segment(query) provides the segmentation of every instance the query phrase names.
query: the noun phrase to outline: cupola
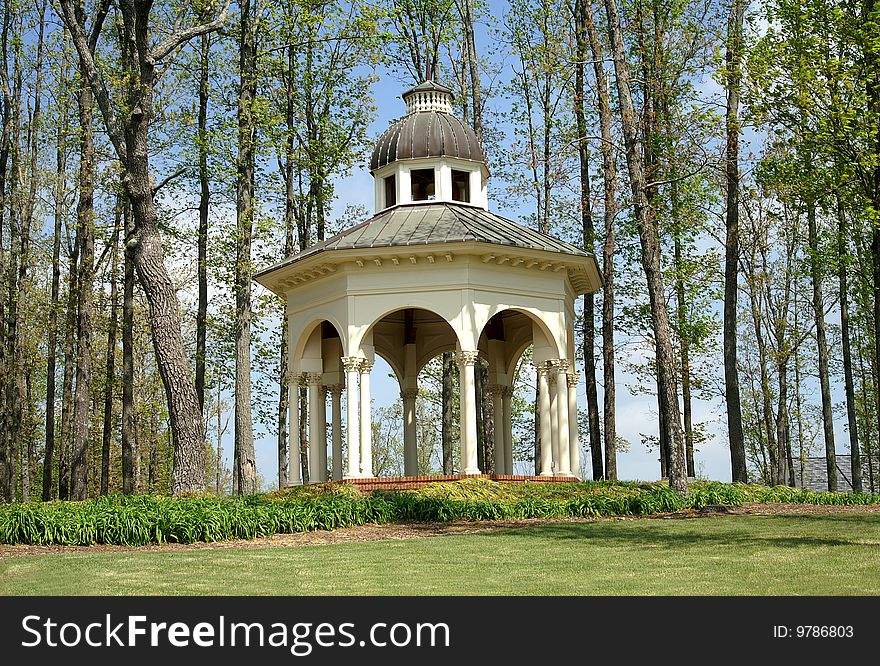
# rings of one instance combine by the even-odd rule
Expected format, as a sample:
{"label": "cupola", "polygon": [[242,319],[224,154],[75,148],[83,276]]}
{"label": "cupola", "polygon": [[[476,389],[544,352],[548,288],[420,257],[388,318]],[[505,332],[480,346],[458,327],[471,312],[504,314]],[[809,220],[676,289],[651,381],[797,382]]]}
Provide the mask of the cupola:
{"label": "cupola", "polygon": [[427,81],[403,93],[402,97],[407,107],[407,114],[380,136],[371,156],[370,169],[375,181],[375,206],[377,212],[398,205],[444,202],[465,203],[488,210],[487,189],[488,171],[485,154],[473,129],[451,112],[455,94],[448,88],[433,81]]}

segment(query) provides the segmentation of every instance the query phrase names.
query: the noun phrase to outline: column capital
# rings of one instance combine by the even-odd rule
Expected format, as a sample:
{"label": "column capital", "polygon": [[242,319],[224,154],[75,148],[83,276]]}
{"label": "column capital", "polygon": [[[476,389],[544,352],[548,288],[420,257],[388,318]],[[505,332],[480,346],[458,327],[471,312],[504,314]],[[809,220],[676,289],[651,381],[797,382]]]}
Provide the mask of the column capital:
{"label": "column capital", "polygon": [[335,384],[327,385],[326,389],[329,393],[335,397],[340,396],[345,385],[341,383],[337,383]]}
{"label": "column capital", "polygon": [[504,396],[505,390],[511,388],[507,386],[499,384],[491,384],[488,388],[490,394],[494,396]]}
{"label": "column capital", "polygon": [[369,373],[374,365],[374,361],[364,358],[360,360],[359,368],[361,373]]}
{"label": "column capital", "polygon": [[552,376],[555,376],[549,361],[548,362],[544,362],[537,364],[533,364],[539,376],[542,376],[548,379]]}
{"label": "column capital", "polygon": [[302,373],[306,383],[310,385],[316,385],[321,383],[322,377],[322,373],[313,372]]}
{"label": "column capital", "polygon": [[499,388],[501,388],[501,393],[502,397],[510,399],[514,394],[514,390],[513,386],[507,385],[503,385]]}
{"label": "column capital", "polygon": [[474,365],[479,361],[479,351],[460,351],[455,353],[455,360],[459,366]]}
{"label": "column capital", "polygon": [[417,397],[419,392],[417,388],[413,389],[412,388],[401,391],[401,397],[404,401],[409,400],[415,400]]}
{"label": "column capital", "polygon": [[569,361],[566,359],[552,359],[547,362],[549,367],[558,374],[559,373],[567,373],[570,365]]}
{"label": "column capital", "polygon": [[350,356],[352,357],[341,357],[341,361],[344,368],[348,371],[358,371],[361,363],[364,359],[361,357]]}
{"label": "column capital", "polygon": [[572,369],[569,369],[568,373],[567,371],[568,385],[571,387],[576,386],[579,382],[580,376],[579,378],[579,373]]}

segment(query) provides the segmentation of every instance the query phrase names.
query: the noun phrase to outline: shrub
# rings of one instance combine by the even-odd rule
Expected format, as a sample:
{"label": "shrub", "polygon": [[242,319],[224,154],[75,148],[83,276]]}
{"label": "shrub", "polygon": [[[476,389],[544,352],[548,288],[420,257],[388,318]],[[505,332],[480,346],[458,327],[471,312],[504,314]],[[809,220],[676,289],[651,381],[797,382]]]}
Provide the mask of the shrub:
{"label": "shrub", "polygon": [[172,498],[149,495],[126,496],[113,495],[80,502],[57,502],[0,505],[0,544],[74,545],[115,544],[129,546],[168,542],[185,543],[258,538],[275,534],[334,529],[355,525],[401,521],[432,521],[586,517],[621,515],[647,515],[717,504],[739,505],[748,502],[770,502],[824,504],[880,504],[880,495],[820,493],[783,486],[770,487],[737,483],[693,482],[689,495],[684,498],[663,482],[501,483],[483,479],[466,479],[452,482],[429,484],[415,491],[377,491],[363,496],[355,487],[343,484],[317,484],[263,494],[234,498],[200,497]]}

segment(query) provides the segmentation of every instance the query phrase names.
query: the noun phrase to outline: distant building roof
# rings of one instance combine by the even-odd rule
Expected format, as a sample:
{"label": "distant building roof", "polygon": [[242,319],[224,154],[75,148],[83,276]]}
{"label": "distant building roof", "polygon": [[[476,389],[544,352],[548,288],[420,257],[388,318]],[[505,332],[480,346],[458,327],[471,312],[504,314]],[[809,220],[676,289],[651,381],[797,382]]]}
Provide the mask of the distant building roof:
{"label": "distant building roof", "polygon": [[[822,456],[803,459],[803,475],[801,475],[801,462],[798,458],[794,460],[795,476],[795,486],[821,492],[828,491],[826,458]],[[863,492],[872,492],[870,481],[873,477],[874,490],[880,490],[880,458],[872,455],[870,469],[867,456],[861,455]],[[852,492],[851,455],[837,453],[836,458],[836,465],[837,487],[840,492]]]}

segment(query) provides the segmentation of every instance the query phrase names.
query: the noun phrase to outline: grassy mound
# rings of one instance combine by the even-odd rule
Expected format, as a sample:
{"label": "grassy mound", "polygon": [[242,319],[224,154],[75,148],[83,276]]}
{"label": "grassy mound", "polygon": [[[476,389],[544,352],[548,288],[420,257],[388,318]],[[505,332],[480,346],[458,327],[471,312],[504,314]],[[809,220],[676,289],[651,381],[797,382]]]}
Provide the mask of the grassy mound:
{"label": "grassy mound", "polygon": [[431,521],[585,517],[623,515],[647,515],[717,504],[739,505],[748,502],[774,502],[842,505],[880,503],[880,495],[820,493],[781,486],[773,487],[712,482],[693,482],[688,497],[679,496],[665,482],[504,483],[479,478],[429,484],[415,491],[377,491],[365,496],[352,486],[337,484],[303,486],[264,494],[232,498],[203,497],[173,498],[148,495],[128,496],[114,495],[81,502],[58,502],[0,505],[0,543],[12,544],[69,545],[113,544],[132,546],[168,542],[189,543],[265,537],[273,534],[333,529],[362,524],[401,521]]}

